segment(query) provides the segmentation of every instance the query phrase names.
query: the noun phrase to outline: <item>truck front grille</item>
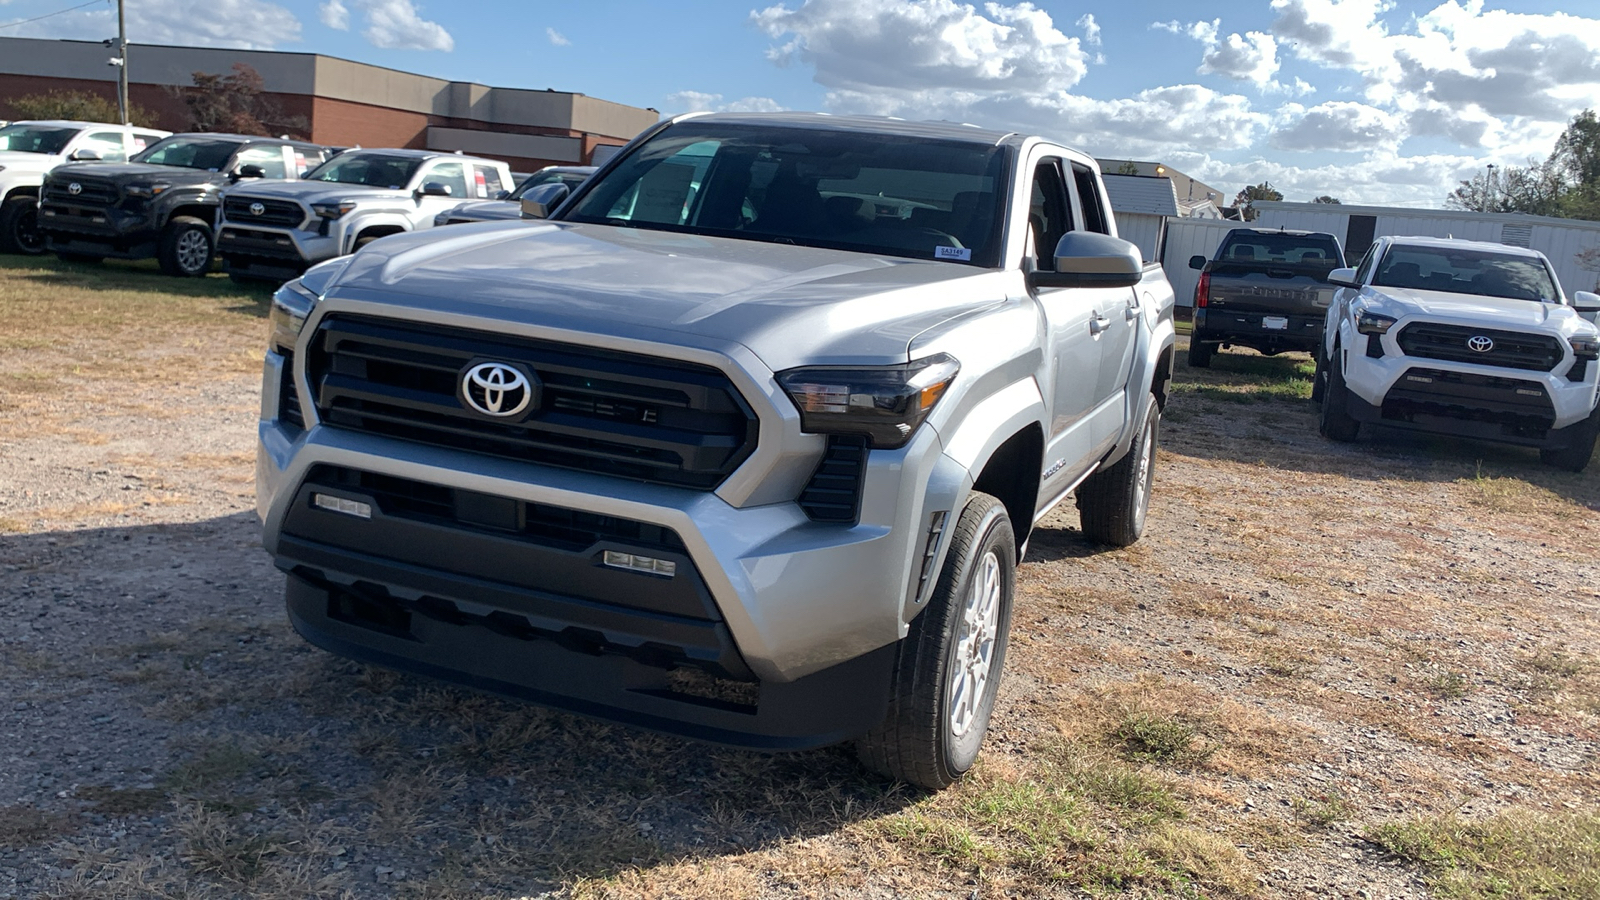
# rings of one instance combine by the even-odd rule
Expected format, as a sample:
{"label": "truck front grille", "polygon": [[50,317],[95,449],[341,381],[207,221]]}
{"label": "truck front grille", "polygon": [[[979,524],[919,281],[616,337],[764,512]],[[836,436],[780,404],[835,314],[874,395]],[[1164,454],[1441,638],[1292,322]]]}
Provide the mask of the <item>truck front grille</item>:
{"label": "truck front grille", "polygon": [[[118,202],[119,192],[115,185],[107,181],[93,179],[72,177],[70,172],[59,172],[45,184],[43,200],[91,206],[112,206]],[[76,194],[72,192],[70,187],[75,184],[80,188]]]}
{"label": "truck front grille", "polygon": [[[1535,371],[1550,371],[1561,361],[1563,354],[1559,341],[1552,336],[1424,322],[1407,325],[1398,336],[1399,347],[1407,356]],[[1480,337],[1492,340],[1492,349],[1480,351],[1469,348],[1469,342]]]}
{"label": "truck front grille", "polygon": [[[244,225],[259,225],[283,227],[298,227],[308,218],[303,207],[292,201],[244,196],[230,196],[224,200],[224,216],[227,220]],[[258,215],[254,214],[252,208],[259,203],[263,211]]]}
{"label": "truck front grille", "polygon": [[[468,330],[398,323],[363,317],[330,316],[311,342],[308,369],[318,415],[326,425],[506,458],[701,490],[714,488],[754,451],[759,422],[726,375],[715,368],[646,356]],[[534,376],[537,398],[524,414],[501,421],[472,411],[460,397],[465,372],[485,360],[506,364]]]}

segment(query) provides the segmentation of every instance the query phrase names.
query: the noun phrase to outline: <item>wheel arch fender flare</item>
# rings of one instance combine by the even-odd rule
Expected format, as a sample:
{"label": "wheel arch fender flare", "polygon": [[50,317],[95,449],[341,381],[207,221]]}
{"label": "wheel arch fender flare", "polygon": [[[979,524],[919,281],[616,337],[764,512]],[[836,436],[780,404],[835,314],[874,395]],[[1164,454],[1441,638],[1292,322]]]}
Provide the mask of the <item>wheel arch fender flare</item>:
{"label": "wheel arch fender flare", "polygon": [[374,229],[383,229],[383,235],[405,232],[409,232],[413,230],[410,220],[399,214],[385,211],[375,211],[363,213],[358,210],[346,217],[349,221],[342,220],[342,234],[340,238],[340,255],[353,252],[355,242],[364,234]]}

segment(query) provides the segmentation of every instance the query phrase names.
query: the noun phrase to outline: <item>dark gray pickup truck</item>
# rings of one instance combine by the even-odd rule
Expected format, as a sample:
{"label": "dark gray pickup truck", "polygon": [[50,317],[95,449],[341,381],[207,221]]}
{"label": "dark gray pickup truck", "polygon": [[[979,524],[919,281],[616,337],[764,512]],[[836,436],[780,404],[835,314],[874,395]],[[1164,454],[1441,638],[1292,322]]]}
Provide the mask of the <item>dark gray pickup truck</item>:
{"label": "dark gray pickup truck", "polygon": [[1312,351],[1320,341],[1325,313],[1335,288],[1327,280],[1331,270],[1345,266],[1343,251],[1334,235],[1316,232],[1239,228],[1226,235],[1212,260],[1197,255],[1190,258],[1190,267],[1201,271],[1194,298],[1193,327],[1188,357],[1190,367],[1207,368],[1216,349],[1244,345],[1269,356],[1288,350]]}

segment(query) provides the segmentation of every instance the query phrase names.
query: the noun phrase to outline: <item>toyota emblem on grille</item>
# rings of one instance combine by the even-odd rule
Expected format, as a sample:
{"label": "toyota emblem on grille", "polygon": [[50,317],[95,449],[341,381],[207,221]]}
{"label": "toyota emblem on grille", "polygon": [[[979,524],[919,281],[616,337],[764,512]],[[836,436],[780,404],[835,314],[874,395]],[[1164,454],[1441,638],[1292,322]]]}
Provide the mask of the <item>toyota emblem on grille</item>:
{"label": "toyota emblem on grille", "polygon": [[510,364],[491,361],[473,365],[463,373],[460,386],[460,398],[471,409],[482,414],[498,418],[508,418],[519,415],[528,409],[534,400],[536,388],[527,375]]}
{"label": "toyota emblem on grille", "polygon": [[1470,350],[1480,353],[1486,353],[1492,351],[1495,345],[1493,340],[1489,337],[1484,335],[1476,335],[1471,337],[1467,340],[1466,345]]}
{"label": "toyota emblem on grille", "polygon": [[81,194],[83,188],[81,184],[76,182],[68,184],[68,193],[75,196]]}
{"label": "toyota emblem on grille", "polygon": [[264,204],[260,202],[252,202],[248,208],[251,215],[256,216],[264,215],[266,208]]}

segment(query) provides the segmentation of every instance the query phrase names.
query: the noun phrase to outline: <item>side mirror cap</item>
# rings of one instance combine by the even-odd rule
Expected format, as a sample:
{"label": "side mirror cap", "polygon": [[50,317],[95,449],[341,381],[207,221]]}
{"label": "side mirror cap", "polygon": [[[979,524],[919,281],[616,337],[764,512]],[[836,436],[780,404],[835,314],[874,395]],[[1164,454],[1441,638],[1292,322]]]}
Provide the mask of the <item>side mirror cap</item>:
{"label": "side mirror cap", "polygon": [[1572,305],[1580,316],[1592,322],[1600,323],[1596,318],[1600,318],[1600,294],[1587,291],[1575,291],[1572,298]]}
{"label": "side mirror cap", "polygon": [[73,161],[100,161],[104,158],[102,154],[98,149],[84,147],[74,151],[69,158]]}
{"label": "side mirror cap", "polygon": [[1357,280],[1355,267],[1343,267],[1331,270],[1327,276],[1328,283],[1342,287],[1359,288],[1360,286]]}
{"label": "side mirror cap", "polygon": [[570,190],[565,184],[554,182],[535,187],[526,192],[521,199],[521,217],[527,219],[546,219],[568,197]]}
{"label": "side mirror cap", "polygon": [[452,190],[450,186],[439,182],[425,182],[418,192],[420,196],[449,197],[452,196]]}
{"label": "side mirror cap", "polygon": [[1207,261],[1205,257],[1200,255],[1193,255],[1188,259],[1188,264],[1191,269],[1199,270],[1204,268]]}
{"label": "side mirror cap", "polygon": [[510,191],[504,190],[499,190],[494,195],[493,199],[498,200],[504,200],[509,199]]}
{"label": "side mirror cap", "polygon": [[1133,287],[1143,279],[1144,267],[1141,251],[1132,243],[1106,235],[1090,232],[1070,232],[1063,236],[1056,247],[1053,272],[1035,271],[1028,275],[1030,287]]}
{"label": "side mirror cap", "polygon": [[247,178],[257,179],[266,177],[266,172],[264,168],[258,165],[252,164],[247,164],[238,168],[233,178],[236,181],[240,179]]}

